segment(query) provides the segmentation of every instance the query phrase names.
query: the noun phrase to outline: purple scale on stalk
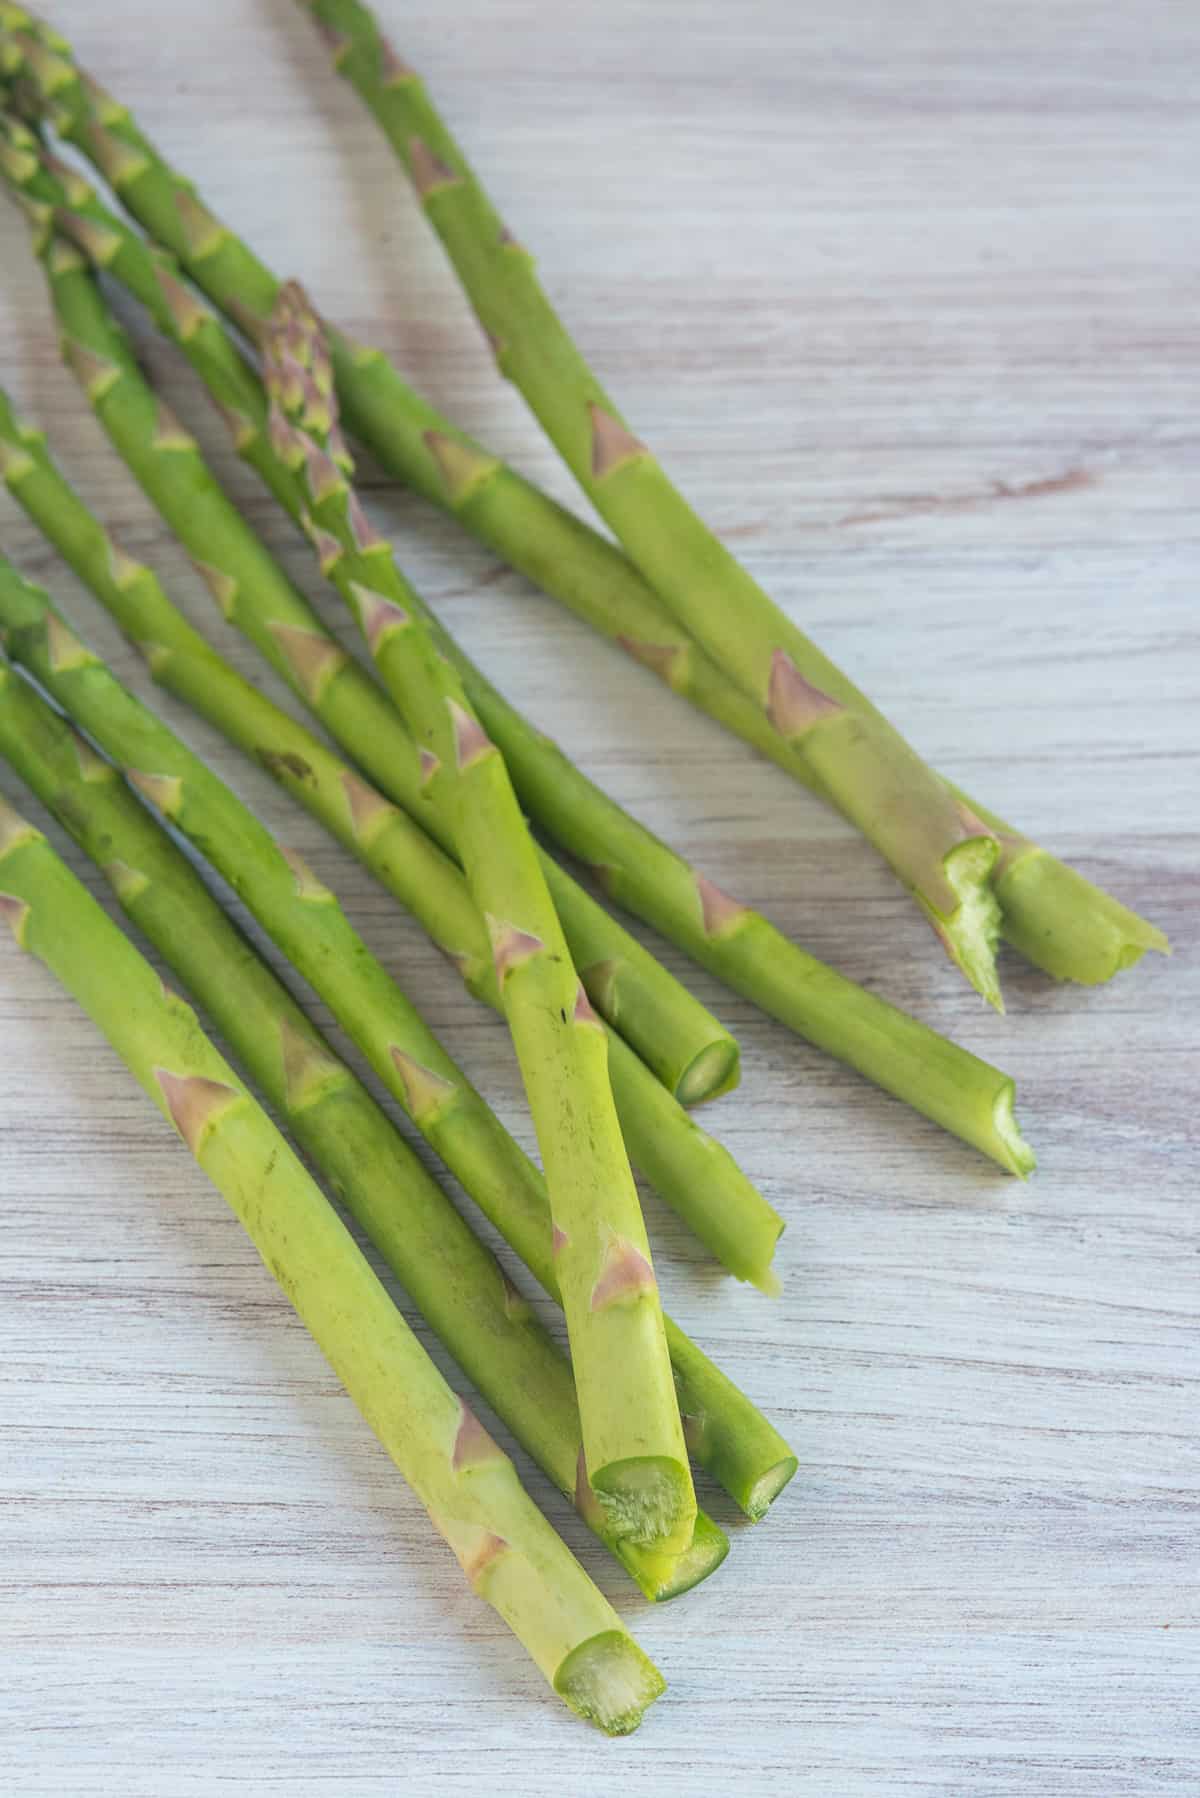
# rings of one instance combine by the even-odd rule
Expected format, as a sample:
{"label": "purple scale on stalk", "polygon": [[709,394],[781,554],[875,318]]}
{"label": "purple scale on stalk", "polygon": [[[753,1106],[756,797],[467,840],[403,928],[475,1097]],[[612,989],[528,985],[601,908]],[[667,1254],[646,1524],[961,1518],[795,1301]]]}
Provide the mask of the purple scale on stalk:
{"label": "purple scale on stalk", "polygon": [[0,918],[7,924],[18,947],[24,948],[27,923],[31,909],[28,903],[11,894],[0,892]]}
{"label": "purple scale on stalk", "polygon": [[351,488],[347,502],[347,519],[356,550],[361,554],[369,554],[388,547],[387,540],[374,528],[366,514],[356,493]]}
{"label": "purple scale on stalk", "polygon": [[705,934],[711,938],[718,938],[726,934],[750,909],[726,893],[706,877],[694,870],[694,878],[701,906]]}
{"label": "purple scale on stalk", "polygon": [[404,1087],[406,1109],[418,1125],[436,1115],[455,1094],[457,1089],[453,1083],[424,1066],[397,1045],[389,1045],[389,1055]]}
{"label": "purple scale on stalk", "polygon": [[604,1026],[591,1004],[582,983],[578,986],[572,1021],[577,1025],[587,1026],[602,1030]]}
{"label": "purple scale on stalk", "polygon": [[472,1468],[505,1459],[503,1452],[464,1401],[460,1397],[460,1419],[451,1456],[451,1465],[454,1473],[462,1473]]}
{"label": "purple scale on stalk", "polygon": [[454,735],[457,768],[462,772],[482,757],[493,750],[494,746],[477,718],[452,698],[447,698],[445,702],[451,717]]}
{"label": "purple scale on stalk", "polygon": [[635,639],[625,635],[618,635],[617,642],[631,657],[651,670],[670,687],[677,688],[678,677],[682,675],[687,663],[687,647],[681,644],[657,644]]}
{"label": "purple scale on stalk", "polygon": [[415,187],[422,200],[441,188],[462,184],[463,178],[418,137],[413,136],[409,141],[408,150],[410,173]]}
{"label": "purple scale on stalk", "polygon": [[492,947],[494,964],[498,982],[502,989],[506,979],[515,969],[534,956],[544,951],[545,945],[540,938],[509,922],[498,921],[489,914],[484,914]]}
{"label": "purple scale on stalk", "polygon": [[592,433],[591,452],[591,472],[593,480],[601,480],[632,460],[648,455],[646,447],[618,420],[594,402],[589,402]]}
{"label": "purple scale on stalk", "polygon": [[373,656],[377,653],[388,636],[410,624],[409,614],[388,597],[360,583],[352,582],[351,591],[357,611],[360,628]]}
{"label": "purple scale on stalk", "polygon": [[789,739],[801,736],[829,717],[845,710],[842,704],[808,681],[785,651],[777,648],[772,656],[766,711],[770,721],[779,734]]}
{"label": "purple scale on stalk", "polygon": [[208,1133],[219,1118],[240,1096],[236,1089],[225,1083],[203,1076],[180,1075],[163,1068],[155,1068],[154,1073],[171,1118],[178,1132],[194,1156],[198,1156]]}
{"label": "purple scale on stalk", "polygon": [[600,1272],[591,1293],[590,1308],[594,1313],[617,1303],[630,1302],[657,1291],[656,1280],[650,1263],[637,1247],[623,1237],[614,1236],[606,1249]]}

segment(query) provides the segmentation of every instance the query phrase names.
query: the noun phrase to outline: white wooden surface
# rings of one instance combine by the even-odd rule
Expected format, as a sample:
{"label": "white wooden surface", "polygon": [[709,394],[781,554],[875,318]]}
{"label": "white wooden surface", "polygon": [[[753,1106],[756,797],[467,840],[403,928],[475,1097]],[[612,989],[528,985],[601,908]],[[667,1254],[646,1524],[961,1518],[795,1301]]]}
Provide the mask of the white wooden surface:
{"label": "white wooden surface", "polygon": [[[611,1745],[567,1716],[462,1579],[216,1199],[88,1024],[35,964],[0,952],[0,1788],[7,1798],[208,1798],[208,1794],[577,1793],[614,1780],[630,1793],[938,1794],[1075,1798],[1198,1789],[1197,1558],[1197,701],[1197,11],[1184,0],[974,6],[771,0],[382,2],[611,385],[711,520],[933,759],[1170,929],[1179,949],[1100,991],[1061,990],[1010,962],[1006,1019],[981,1010],[862,842],[425,511],[382,497],[411,568],[502,684],[645,820],[813,949],[1014,1072],[1042,1169],[1021,1188],[695,974],[745,1045],[745,1084],[710,1119],[789,1219],[777,1305],[718,1281],[655,1201],[648,1210],[671,1306],[791,1434],[804,1469],[767,1524],[739,1529],[726,1571],[678,1606],[648,1609],[535,1474],[529,1483],[664,1667],[672,1688],[633,1741]],[[517,399],[499,387],[455,287],[379,139],[287,0],[61,2],[55,15],[96,69],[279,269],[303,275],[331,315],[390,348],[438,401],[565,495],[569,491]],[[0,219],[0,371],[95,505],[210,628],[208,600],[81,407],[62,369],[21,225]],[[314,862],[524,1140],[531,1140],[505,1036],[353,865],[190,718],[169,715]],[[138,665],[7,502],[2,539],[140,688]],[[301,580],[307,554],[221,450],[232,485]],[[217,445],[201,400],[160,345],[146,347],[181,411]]]}

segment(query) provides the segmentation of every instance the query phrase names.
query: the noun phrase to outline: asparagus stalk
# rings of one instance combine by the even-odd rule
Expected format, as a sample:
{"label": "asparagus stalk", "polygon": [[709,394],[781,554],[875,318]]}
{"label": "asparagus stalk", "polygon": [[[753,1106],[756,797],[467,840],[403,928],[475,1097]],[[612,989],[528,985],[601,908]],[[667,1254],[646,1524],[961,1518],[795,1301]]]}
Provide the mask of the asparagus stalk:
{"label": "asparagus stalk", "polygon": [[520,1485],[514,1467],[428,1359],[338,1217],[279,1132],[201,1031],[192,1009],[172,993],[51,850],[42,834],[0,799],[0,910],[20,947],[37,956],[87,1011],[227,1201],[357,1406],[459,1560],[473,1590],[496,1609],[565,1703],[612,1734],[629,1733],[664,1686],[662,1678]]}
{"label": "asparagus stalk", "polygon": [[[696,1506],[649,1243],[609,1083],[606,1038],[580,984],[502,759],[484,734],[451,667],[437,654],[390,559],[375,551],[352,590],[368,640],[386,641],[385,664],[403,671],[402,683],[427,762],[427,783],[434,805],[450,816],[468,882],[488,929],[503,1009],[509,1022],[546,1169],[559,1283],[571,1345],[589,1481],[616,1535],[664,1553],[682,1554],[693,1538]],[[314,529],[353,528],[349,489],[336,464],[313,444],[309,483]],[[386,582],[405,608],[377,591]]]}
{"label": "asparagus stalk", "polygon": [[[500,998],[487,934],[460,872],[410,818],[329,751],[321,741],[234,672],[174,608],[153,573],[122,552],[54,467],[41,433],[19,423],[0,391],[0,477],[143,654],[157,683],[196,709],[289,791],[414,915],[459,971],[470,991],[499,1011]],[[779,1289],[771,1264],[783,1223],[723,1147],[697,1125],[616,1032],[609,1032],[609,1070],[623,1132],[635,1163],[727,1270],[771,1293]],[[604,922],[594,935],[597,952],[608,936],[606,914],[580,891],[575,911],[577,926],[595,911]],[[417,788],[415,745],[404,742]]]}
{"label": "asparagus stalk", "polygon": [[[225,877],[288,960],[303,973],[433,1148],[553,1299],[560,1302],[545,1183],[352,929],[332,893],[317,882],[298,856],[279,847],[247,808],[80,643],[46,598],[0,557],[0,623],[11,659],[20,662],[105,751],[137,789]],[[759,1519],[796,1471],[796,1459],[769,1422],[668,1317],[666,1331],[688,1444],[694,1455],[750,1517]]]}
{"label": "asparagus stalk", "polygon": [[[459,670],[492,738],[501,744],[522,797],[539,821],[560,832],[582,859],[592,862],[626,903],[762,1008],[1014,1172],[1027,1173],[1034,1160],[1013,1122],[1013,1085],[1005,1076],[836,973],[794,945],[759,915],[738,905],[616,807],[495,691],[443,631],[437,639]],[[47,186],[44,169],[38,186],[53,219],[94,259],[129,283],[186,351],[230,420],[239,450],[297,517],[304,510],[293,477],[272,453],[264,400],[215,322],[160,269],[122,223],[83,195]],[[260,582],[235,574],[229,548],[212,580],[227,613],[297,686],[296,671],[280,649],[280,637],[304,643],[311,663],[341,667],[341,652],[310,607],[289,588],[290,610],[282,614],[279,580],[264,606]],[[183,506],[168,476],[175,459],[150,458],[154,435],[145,406],[137,442],[121,429],[125,383],[139,378],[127,355],[121,381],[93,400],[101,420],[180,535],[228,545],[230,532],[196,511],[194,478]],[[330,707],[322,689],[316,697],[324,721],[388,795],[431,822],[415,754],[402,764],[381,755],[377,737]],[[102,343],[91,322],[83,338],[112,363],[122,354],[118,339]],[[28,157],[22,183],[33,185]],[[312,682],[298,688],[313,702]]]}
{"label": "asparagus stalk", "polygon": [[582,1439],[571,1367],[529,1306],[378,1106],[224,912],[190,864],[102,758],[31,687],[0,660],[0,752],[105,874],[124,910],[204,1007],[240,1062],[410,1294],[413,1301],[473,1383],[562,1493],[579,1504],[581,1514],[652,1601],[669,1600],[715,1571],[729,1550],[724,1533],[701,1513],[691,1549],[678,1557],[662,1557],[612,1537],[580,1471]]}
{"label": "asparagus stalk", "polygon": [[678,1554],[692,1541],[696,1508],[647,1234],[609,1083],[606,1036],[582,988],[504,760],[480,723],[453,665],[440,654],[386,540],[372,532],[350,480],[351,461],[339,442],[332,369],[319,327],[298,287],[282,290],[267,341],[268,389],[272,396],[270,441],[282,468],[294,471],[299,505],[322,562],[353,610],[387,689],[407,720],[420,747],[430,804],[446,822],[491,942],[501,997],[543,1156],[590,1482],[601,1503],[635,1541]]}
{"label": "asparagus stalk", "polygon": [[[611,639],[681,695],[758,749],[813,791],[822,792],[814,771],[778,733],[759,705],[728,679],[684,630],[620,550],[443,417],[406,383],[383,354],[332,331],[330,339],[340,397],[348,425],[392,475],[453,516],[496,554]],[[123,108],[75,68],[64,40],[52,34],[32,66],[23,44],[33,26],[25,9],[7,8],[20,17],[0,39],[0,65],[29,73],[28,96],[107,177],[150,234],[172,250],[212,302],[255,335],[270,314],[280,283],[247,246],[206,209],[190,183],[169,168]],[[1006,939],[1051,977],[1097,985],[1137,962],[1148,948],[1169,954],[1165,935],[1039,846],[1011,852],[1028,838],[952,785],[951,790],[1000,835],[1004,846],[993,877]]]}
{"label": "asparagus stalk", "polygon": [[517,386],[591,501],[668,608],[811,768],[823,791],[880,851],[923,910],[954,960],[982,995],[1002,1009],[993,960],[1001,915],[989,882],[999,846],[987,828],[969,827],[936,775],[807,636],[780,610],[696,515],[643,443],[634,436],[572,341],[538,283],[530,256],[504,226],[416,75],[387,47],[371,14],[358,0],[303,0],[325,32],[337,67],[362,97],[402,162],[495,351],[499,368]]}

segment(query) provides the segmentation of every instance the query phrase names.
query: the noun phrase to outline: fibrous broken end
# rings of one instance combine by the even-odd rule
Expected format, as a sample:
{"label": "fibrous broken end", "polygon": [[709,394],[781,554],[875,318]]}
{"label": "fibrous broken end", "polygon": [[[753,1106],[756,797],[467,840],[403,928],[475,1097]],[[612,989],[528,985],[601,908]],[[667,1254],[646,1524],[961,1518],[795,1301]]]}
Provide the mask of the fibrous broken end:
{"label": "fibrous broken end", "polygon": [[698,1511],[691,1546],[681,1554],[664,1554],[641,1548],[627,1542],[615,1545],[615,1551],[645,1597],[658,1605],[682,1595],[709,1577],[722,1563],[729,1553],[730,1541],[724,1531],[702,1511]]}
{"label": "fibrous broken end", "polygon": [[949,955],[981,996],[1003,1014],[1004,1008],[995,962],[1002,920],[1001,908],[990,880],[998,852],[996,841],[990,837],[976,837],[955,845],[943,858],[943,874],[960,902],[951,917],[941,915],[918,894],[917,896]]}
{"label": "fibrous broken end", "polygon": [[570,1708],[583,1718],[596,1724],[608,1735],[627,1735],[637,1728],[647,1707],[666,1690],[666,1682],[652,1662],[629,1636],[616,1628],[591,1638],[573,1649],[555,1673],[554,1689]]}
{"label": "fibrous broken end", "polygon": [[607,1525],[614,1537],[666,1554],[683,1554],[692,1544],[695,1522],[695,1506],[688,1467],[671,1457],[650,1455],[611,1462],[591,1476],[592,1489],[604,1509]]}
{"label": "fibrous broken end", "polygon": [[1011,1172],[1024,1180],[1036,1169],[1036,1156],[1024,1138],[1015,1118],[1015,1085],[1010,1079],[1004,1083],[996,1097],[993,1109],[993,1126],[1003,1162]]}
{"label": "fibrous broken end", "polygon": [[742,1497],[741,1504],[745,1515],[753,1522],[761,1521],[777,1497],[798,1471],[798,1460],[793,1456],[788,1456],[766,1470],[754,1483]]}

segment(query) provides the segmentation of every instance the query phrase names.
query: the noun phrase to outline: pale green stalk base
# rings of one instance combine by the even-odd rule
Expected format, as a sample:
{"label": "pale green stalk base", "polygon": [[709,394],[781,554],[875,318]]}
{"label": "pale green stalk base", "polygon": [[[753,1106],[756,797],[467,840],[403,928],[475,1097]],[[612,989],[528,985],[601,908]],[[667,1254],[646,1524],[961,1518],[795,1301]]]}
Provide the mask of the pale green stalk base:
{"label": "pale green stalk base", "polygon": [[279,1132],[200,1031],[194,1012],[172,993],[55,856],[42,836],[0,800],[0,911],[19,945],[42,960],[91,1016],[224,1196],[363,1415],[457,1556],[474,1591],[497,1610],[565,1702],[612,1734],[628,1733],[664,1686],[660,1674],[624,1630],[618,1617],[526,1495],[510,1462],[447,1385],[407,1327],[347,1231]]}
{"label": "pale green stalk base", "polygon": [[361,1084],[342,1063],[223,911],[190,864],[119,779],[50,706],[0,661],[0,751],[106,875],[126,913],[203,1004],[239,1060],[380,1253],[469,1378],[564,1495],[580,1504],[581,1513],[654,1602],[672,1598],[715,1571],[729,1549],[722,1531],[702,1514],[689,1552],[669,1560],[612,1537],[578,1480],[582,1439],[571,1368],[533,1312]]}

